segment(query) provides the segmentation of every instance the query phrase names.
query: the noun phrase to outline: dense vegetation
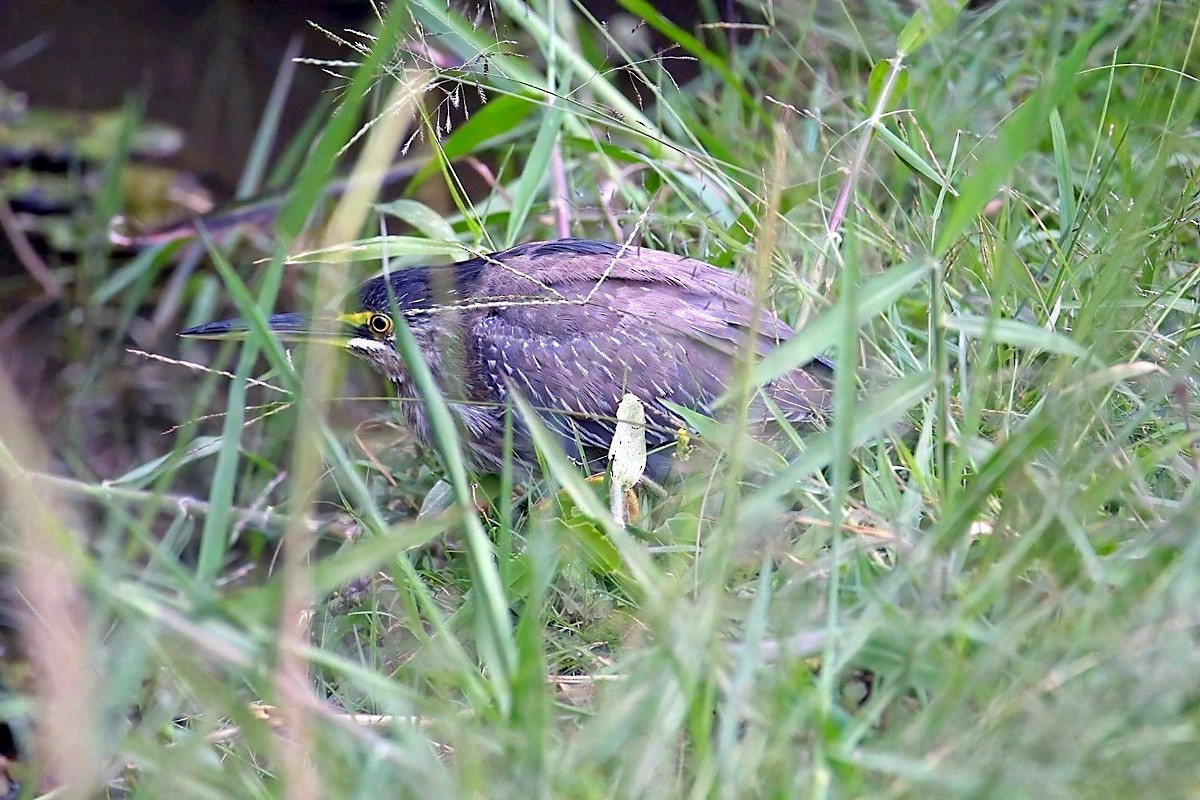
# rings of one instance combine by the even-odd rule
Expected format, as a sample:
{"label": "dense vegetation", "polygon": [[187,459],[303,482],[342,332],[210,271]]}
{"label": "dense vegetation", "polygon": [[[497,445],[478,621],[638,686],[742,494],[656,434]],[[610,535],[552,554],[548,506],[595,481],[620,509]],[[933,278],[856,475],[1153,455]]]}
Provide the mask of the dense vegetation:
{"label": "dense vegetation", "polygon": [[[69,294],[78,309],[38,328],[66,369],[54,393],[63,423],[53,426],[0,381],[3,558],[18,581],[10,602],[25,622],[28,668],[12,678],[0,708],[38,761],[26,765],[26,786],[69,780],[127,797],[1187,797],[1200,785],[1200,567],[1195,320],[1198,298],[1196,5],[1168,0],[1075,4],[1006,0],[982,10],[930,14],[899,2],[746,3],[737,26],[677,27],[642,0],[622,0],[628,14],[599,23],[580,2],[397,3],[368,34],[347,32],[328,103],[269,165],[277,109],[268,108],[243,190],[290,186],[269,236],[201,231],[205,263],[193,273],[174,272],[181,243],[156,245],[119,264],[95,235],[72,275]],[[759,445],[735,444],[716,468],[644,500],[629,529],[614,524],[603,496],[551,453],[544,482],[520,489],[508,474],[476,484],[453,447],[422,454],[393,422],[380,383],[333,352],[288,352],[264,335],[234,347],[155,340],[157,354],[229,371],[209,374],[127,353],[165,302],[171,326],[321,303],[389,258],[398,267],[564,234],[644,242],[764,278],[778,312],[803,332],[752,372],[757,379],[825,352],[837,360],[836,412],[827,430],[806,433],[799,458],[767,468]],[[396,156],[413,165],[402,183],[380,191],[370,177]],[[103,232],[118,195],[100,193],[90,223]],[[326,195],[335,176],[354,171],[360,190]],[[105,447],[125,453],[119,471],[103,470]]]}

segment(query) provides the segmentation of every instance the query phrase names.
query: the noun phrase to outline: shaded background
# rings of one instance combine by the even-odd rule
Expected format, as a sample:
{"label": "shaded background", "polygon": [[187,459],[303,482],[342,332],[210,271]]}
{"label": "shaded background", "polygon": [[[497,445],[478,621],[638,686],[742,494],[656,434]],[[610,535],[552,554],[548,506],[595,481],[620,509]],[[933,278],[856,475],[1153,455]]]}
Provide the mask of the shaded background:
{"label": "shaded background", "polygon": [[[236,184],[283,53],[292,35],[302,35],[304,55],[321,58],[345,57],[345,51],[307,23],[310,19],[332,30],[361,26],[368,20],[369,4],[357,2],[252,2],[236,0],[205,2],[122,0],[100,4],[76,2],[0,3],[0,54],[8,55],[0,80],[9,89],[27,94],[30,105],[97,111],[114,109],[133,94],[145,99],[147,117],[177,127],[186,136],[176,165],[194,172],[220,196]],[[307,108],[330,81],[317,67],[299,69],[284,114],[284,130],[302,122]]]}
{"label": "shaded background", "polygon": [[[147,118],[172,125],[184,133],[184,146],[173,165],[195,173],[219,197],[230,194],[238,179],[284,52],[292,36],[302,36],[302,55],[313,58],[348,59],[348,51],[316,30],[309,21],[331,31],[368,28],[373,12],[369,2],[336,1],[264,2],[260,0],[216,0],[212,2],[118,0],[104,3],[74,2],[0,3],[0,84],[27,95],[30,105],[93,111],[116,109],[133,94],[145,99]],[[280,141],[286,143],[288,129],[298,125],[331,80],[318,66],[299,68],[285,108]],[[705,3],[657,3],[664,14],[686,28],[714,14],[729,19],[739,12],[731,2]],[[620,12],[618,2],[587,2],[588,10],[601,20]],[[691,62],[675,62],[673,69],[695,70]]]}

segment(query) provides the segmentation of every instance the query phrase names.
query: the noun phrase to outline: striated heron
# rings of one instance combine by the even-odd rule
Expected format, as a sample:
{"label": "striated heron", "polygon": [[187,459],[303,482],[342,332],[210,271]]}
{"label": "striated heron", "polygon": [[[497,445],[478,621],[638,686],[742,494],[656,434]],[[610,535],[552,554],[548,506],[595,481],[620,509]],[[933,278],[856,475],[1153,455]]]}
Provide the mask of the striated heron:
{"label": "striated heron", "polygon": [[[478,472],[498,471],[504,460],[505,409],[512,394],[521,394],[570,455],[594,469],[602,464],[613,435],[615,410],[623,394],[630,391],[646,404],[650,476],[660,480],[669,472],[682,421],[663,401],[708,414],[726,389],[739,349],[751,343],[760,358],[793,332],[770,311],[754,309],[747,284],[734,274],[690,258],[640,247],[592,240],[566,239],[534,242],[453,264],[402,269],[370,280],[348,297],[339,311],[313,318],[297,313],[274,314],[267,322],[282,339],[337,342],[393,383],[403,399],[415,396],[410,376],[395,346],[394,308],[404,317],[436,382],[460,424],[470,465]],[[767,423],[777,412],[793,423],[808,425],[821,421],[830,409],[831,364],[822,357],[757,389],[748,412],[750,423]],[[180,335],[205,338],[241,338],[247,329],[241,321],[229,320],[186,329]],[[518,413],[513,415],[513,458],[531,470],[536,463],[531,438]],[[404,418],[424,444],[432,437],[421,402],[402,402]]]}

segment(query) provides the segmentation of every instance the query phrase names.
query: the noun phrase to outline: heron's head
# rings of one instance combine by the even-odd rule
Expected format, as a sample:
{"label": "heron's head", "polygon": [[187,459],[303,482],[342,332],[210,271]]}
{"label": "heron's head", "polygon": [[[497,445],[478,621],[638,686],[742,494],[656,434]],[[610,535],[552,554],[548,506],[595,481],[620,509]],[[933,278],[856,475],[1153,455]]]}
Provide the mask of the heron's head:
{"label": "heron's head", "polygon": [[[326,344],[341,347],[366,362],[373,370],[396,383],[405,383],[408,373],[396,349],[396,318],[403,316],[427,361],[434,360],[434,327],[438,314],[431,312],[428,269],[420,268],[407,270],[371,279],[345,298],[338,309],[313,315],[290,312],[273,314],[266,319],[268,328],[282,341]],[[251,327],[242,319],[231,319],[192,327],[180,332],[181,336],[193,338],[245,340]]]}

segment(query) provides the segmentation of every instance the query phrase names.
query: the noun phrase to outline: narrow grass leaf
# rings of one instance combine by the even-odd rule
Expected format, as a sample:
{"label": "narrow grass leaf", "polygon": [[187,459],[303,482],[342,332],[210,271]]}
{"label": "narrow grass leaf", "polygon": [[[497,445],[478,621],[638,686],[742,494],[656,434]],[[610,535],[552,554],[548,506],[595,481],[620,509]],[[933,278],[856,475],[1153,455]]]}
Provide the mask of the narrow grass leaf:
{"label": "narrow grass leaf", "polygon": [[456,508],[435,516],[428,516],[395,525],[384,534],[358,540],[335,553],[316,562],[312,570],[313,589],[319,595],[332,591],[354,579],[370,575],[406,551],[425,545],[436,537],[457,526],[462,520],[461,510]]}
{"label": "narrow grass leaf", "polygon": [[179,248],[179,243],[171,242],[148,247],[127,263],[116,269],[95,290],[90,298],[92,303],[98,306],[105,305],[134,285],[149,273],[155,273],[166,264]]}
{"label": "narrow grass leaf", "polygon": [[441,241],[420,237],[401,235],[386,235],[366,238],[322,248],[297,253],[288,257],[284,263],[291,265],[310,263],[340,263],[419,258],[434,255],[458,256],[465,252],[465,248],[451,237],[447,240]]}
{"label": "narrow grass leaf", "polygon": [[761,103],[755,101],[745,89],[745,79],[735,75],[726,58],[715,53],[707,47],[698,39],[665,17],[656,7],[646,0],[619,0],[621,7],[668,39],[676,43],[686,52],[692,55],[706,67],[721,77],[728,87],[735,91],[746,107],[764,116]]}
{"label": "narrow grass leaf", "polygon": [[301,52],[301,40],[299,36],[293,36],[281,58],[268,100],[261,116],[235,195],[239,199],[245,199],[255,194],[260,189],[275,139],[280,126],[287,97],[293,82],[297,67],[295,59]]}
{"label": "narrow grass leaf", "polygon": [[298,390],[297,380],[279,340],[273,334],[267,321],[268,315],[229,261],[202,229],[201,236],[209,249],[209,253],[227,292],[242,320],[250,329],[242,351],[251,350],[257,355],[257,348],[261,347],[269,353],[268,357],[276,366],[285,365],[281,377],[287,390],[294,392]]}
{"label": "narrow grass leaf", "polygon": [[[303,398],[296,374],[277,339],[269,332],[265,315],[254,302],[248,289],[221,253],[213,250],[214,260],[235,304],[252,330],[243,347],[238,376],[231,386],[226,422],[221,436],[225,445],[220,451],[210,499],[220,497],[224,505],[213,505],[205,521],[197,574],[209,580],[224,557],[232,493],[233,472],[222,472],[221,458],[236,458],[237,450],[228,443],[240,441],[245,404],[244,380],[261,344],[268,362],[277,370],[281,380],[298,398]],[[461,642],[448,628],[440,608],[409,561],[402,558],[395,561],[403,582],[413,594],[427,624],[442,643],[464,677],[463,686],[474,702],[485,704],[495,697],[485,690]],[[367,529],[375,536],[385,535],[388,528],[373,497],[333,431],[316,416],[325,454],[348,493]],[[281,274],[277,269],[274,275],[276,279]]]}
{"label": "narrow grass leaf", "polygon": [[1109,10],[1086,34],[1080,37],[1072,51],[1055,64],[1050,77],[1001,126],[995,137],[982,144],[978,162],[960,188],[958,198],[950,204],[936,238],[933,253],[939,257],[946,253],[970,223],[994,197],[1005,178],[1024,154],[1038,144],[1044,134],[1043,124],[1052,110],[1073,91],[1079,73],[1091,47],[1108,25],[1113,12]]}
{"label": "narrow grass leaf", "polygon": [[[841,326],[841,312],[836,306],[819,315],[789,339],[781,344],[754,366],[753,379],[756,385],[762,385],[812,360],[830,349]],[[856,324],[861,326],[890,307],[927,276],[933,264],[927,260],[919,259],[894,267],[864,282],[859,289],[856,307]]]}
{"label": "narrow grass leaf", "polygon": [[448,242],[457,242],[457,236],[453,228],[444,217],[425,204],[411,199],[399,198],[389,202],[376,205],[376,209],[381,213],[400,219],[433,241]]}
{"label": "narrow grass leaf", "polygon": [[[198,584],[203,587],[209,586],[219,574],[227,553],[230,527],[230,509],[233,505],[246,406],[246,382],[261,346],[274,355],[278,363],[287,364],[280,345],[270,332],[264,312],[234,269],[202,228],[201,236],[222,279],[240,313],[249,323],[251,332],[240,353],[234,380],[230,382],[217,462],[214,468],[209,497],[210,513],[205,517],[196,568]],[[263,302],[271,302],[277,292],[281,270],[275,269],[267,273],[262,293]],[[290,378],[289,390],[298,390],[294,374],[289,367],[284,374],[285,379]]]}
{"label": "narrow grass leaf", "polygon": [[153,480],[167,470],[173,470],[207,457],[219,451],[222,445],[222,439],[218,436],[200,436],[192,440],[182,452],[171,452],[144,463],[128,471],[122,475],[110,481],[113,485],[132,487],[142,486]]}
{"label": "narrow grass leaf", "polygon": [[899,55],[903,57],[914,53],[951,24],[956,18],[965,4],[965,0],[951,0],[947,2],[938,2],[926,4],[920,4],[898,36],[896,48]]}
{"label": "narrow grass leaf", "polygon": [[1071,177],[1070,154],[1062,118],[1057,106],[1051,112],[1050,125],[1060,206],[1060,226],[1063,236],[1073,227],[1076,213],[1074,189]]}
{"label": "narrow grass leaf", "polygon": [[994,495],[1002,482],[1030,460],[1030,453],[1045,445],[1055,429],[1054,415],[1043,402],[1005,440],[995,447],[973,476],[969,478],[965,489],[948,497],[945,512],[940,521],[932,541],[934,547],[940,550],[950,547],[964,536],[972,522],[991,515],[986,508],[987,500]]}
{"label": "narrow grass leaf", "polygon": [[[851,425],[850,438],[852,445],[856,447],[882,434],[906,416],[910,409],[927,397],[933,385],[933,374],[926,372],[907,377],[871,394],[858,405],[855,419],[844,423]],[[805,450],[766,485],[744,500],[738,516],[748,524],[756,524],[764,518],[772,516],[777,512],[779,502],[794,490],[800,481],[829,465],[834,457],[834,441],[829,431],[805,440]]]}
{"label": "narrow grass leaf", "polygon": [[519,412],[524,420],[539,454],[545,461],[551,476],[563,487],[580,511],[600,526],[620,554],[622,563],[635,583],[637,590],[657,600],[658,571],[640,546],[621,526],[616,524],[595,491],[591,488],[562,451],[561,446],[546,428],[542,420],[524,398],[513,394]]}
{"label": "narrow grass leaf", "polygon": [[1035,326],[1018,320],[960,314],[948,316],[944,321],[944,327],[972,338],[1003,343],[1016,348],[1047,352],[1080,358],[1088,355],[1088,350],[1061,333]]}
{"label": "narrow grass leaf", "polygon": [[694,430],[702,441],[719,449],[728,449],[733,443],[736,436],[746,437],[736,446],[744,448],[743,454],[748,463],[753,463],[762,469],[771,470],[780,468],[786,464],[784,457],[765,443],[749,436],[736,425],[718,420],[703,413],[662,399],[662,405],[681,418],[690,430]]}
{"label": "narrow grass leaf", "polygon": [[290,242],[303,230],[313,206],[323,190],[333,170],[337,157],[357,129],[360,111],[387,60],[394,56],[395,39],[399,25],[406,15],[401,13],[383,15],[383,21],[373,36],[370,51],[357,67],[349,84],[341,94],[343,99],[335,113],[329,116],[325,129],[303,162],[300,172],[277,218],[277,225],[284,242]]}
{"label": "narrow grass leaf", "polygon": [[953,196],[957,196],[957,192],[949,182],[909,145],[887,127],[882,121],[874,126],[875,132],[900,160],[940,189],[945,191]]}
{"label": "narrow grass leaf", "polygon": [[518,242],[533,204],[548,179],[550,159],[560,131],[564,115],[561,109],[555,107],[546,112],[519,179],[509,192],[512,204],[505,237],[505,247],[510,247]]}

